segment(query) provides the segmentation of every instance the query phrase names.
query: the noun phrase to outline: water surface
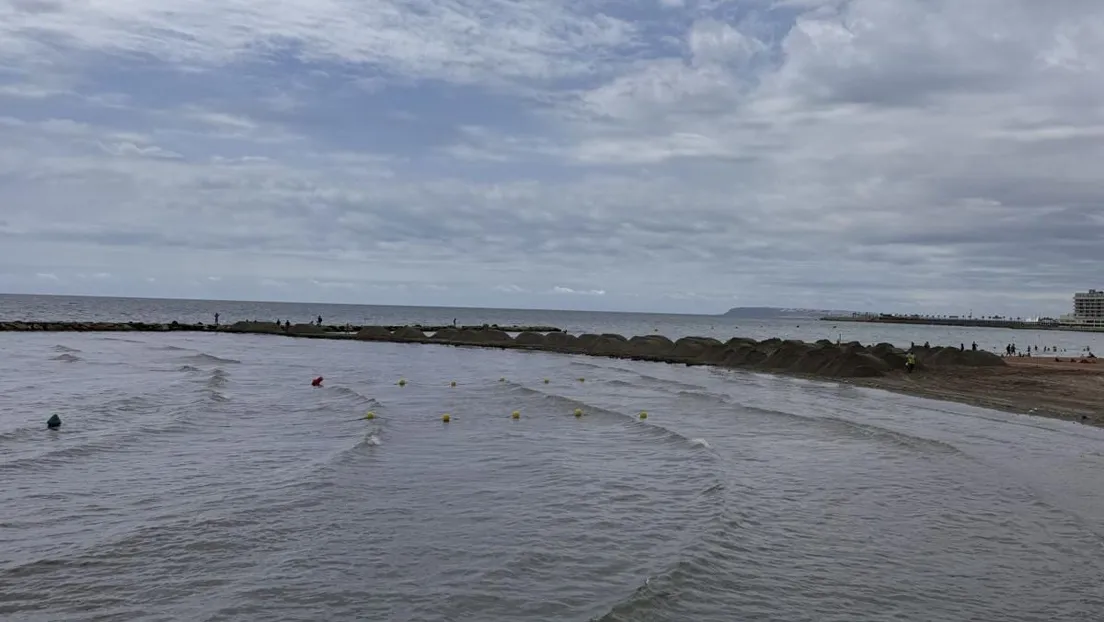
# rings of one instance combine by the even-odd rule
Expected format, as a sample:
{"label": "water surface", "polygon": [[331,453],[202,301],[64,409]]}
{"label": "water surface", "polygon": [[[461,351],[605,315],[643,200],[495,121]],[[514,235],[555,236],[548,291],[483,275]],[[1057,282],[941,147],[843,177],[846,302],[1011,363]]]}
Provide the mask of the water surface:
{"label": "water surface", "polygon": [[[243,334],[0,334],[0,597],[0,617],[6,620],[308,620],[331,619],[516,621],[533,620],[1092,620],[1104,609],[1104,483],[1104,433],[1093,428],[841,386],[722,370],[561,355],[401,344],[315,341]],[[65,419],[60,432],[43,429],[52,411]],[[322,390],[308,384],[319,373],[327,379]]]}

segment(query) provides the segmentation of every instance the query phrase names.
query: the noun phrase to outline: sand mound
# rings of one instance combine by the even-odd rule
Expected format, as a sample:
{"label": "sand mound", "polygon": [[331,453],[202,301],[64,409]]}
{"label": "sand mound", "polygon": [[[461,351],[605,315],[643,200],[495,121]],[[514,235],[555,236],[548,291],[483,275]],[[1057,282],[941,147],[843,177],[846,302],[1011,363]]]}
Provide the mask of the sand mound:
{"label": "sand mound", "polygon": [[513,339],[505,332],[498,329],[486,328],[488,329],[466,329],[459,331],[456,340],[457,343],[480,345],[504,345],[512,343]]}
{"label": "sand mound", "polygon": [[461,331],[455,328],[447,327],[433,333],[433,334],[429,339],[434,342],[451,343],[458,340],[461,333]]}
{"label": "sand mound", "polygon": [[422,331],[412,327],[406,326],[397,329],[391,333],[391,339],[398,341],[426,341],[426,336]]}
{"label": "sand mound", "polygon": [[816,373],[828,376],[844,378],[861,378],[876,377],[884,375],[888,368],[882,360],[868,353],[861,353],[852,348],[844,348],[839,356],[835,357],[820,369]]}
{"label": "sand mound", "polygon": [[391,333],[385,327],[379,326],[366,326],[356,333],[355,338],[359,340],[367,340],[371,341],[376,340],[389,340],[391,337]]}
{"label": "sand mound", "polygon": [[969,367],[1002,366],[1007,364],[998,356],[989,352],[965,350],[951,347],[939,347],[928,350],[923,356],[921,360],[926,366],[934,368],[945,367]]}
{"label": "sand mound", "polygon": [[273,322],[259,322],[239,321],[225,328],[226,331],[231,332],[269,333],[284,333],[283,327]]}
{"label": "sand mound", "polygon": [[767,351],[760,348],[756,345],[748,344],[744,344],[733,348],[726,348],[726,352],[721,362],[722,365],[732,367],[748,367],[757,365],[765,360],[770,355]]}
{"label": "sand mound", "polygon": [[819,374],[826,368],[833,364],[844,354],[844,350],[829,342],[825,345],[818,345],[812,346],[792,365],[787,369],[793,372],[807,374]]}
{"label": "sand mound", "polygon": [[628,353],[629,349],[628,340],[622,336],[617,334],[604,334],[597,337],[586,349],[586,353],[597,356],[622,356]]}
{"label": "sand mound", "polygon": [[571,352],[577,350],[577,338],[567,333],[555,332],[545,335],[544,348],[551,351],[560,352]]}
{"label": "sand mound", "polygon": [[587,352],[590,348],[600,337],[600,335],[587,333],[577,337],[571,347],[573,351],[582,352]]}
{"label": "sand mound", "polygon": [[883,361],[889,370],[904,370],[905,366],[907,353],[889,343],[879,343],[870,350],[870,354]]}
{"label": "sand mound", "polygon": [[659,358],[669,356],[674,349],[675,345],[671,340],[664,336],[658,335],[650,335],[646,336],[635,336],[628,341],[628,348],[630,353],[634,356],[645,358]]}
{"label": "sand mound", "polygon": [[678,360],[686,361],[699,360],[711,349],[716,348],[723,348],[723,344],[716,339],[705,337],[684,337],[675,341],[671,356]]}
{"label": "sand mound", "polygon": [[545,336],[539,333],[530,331],[526,331],[519,334],[514,340],[515,343],[520,346],[541,347],[546,345],[547,341]]}
{"label": "sand mound", "polygon": [[806,355],[811,349],[810,345],[797,341],[784,341],[771,352],[767,358],[760,363],[761,368],[775,370],[786,370],[798,364]]}

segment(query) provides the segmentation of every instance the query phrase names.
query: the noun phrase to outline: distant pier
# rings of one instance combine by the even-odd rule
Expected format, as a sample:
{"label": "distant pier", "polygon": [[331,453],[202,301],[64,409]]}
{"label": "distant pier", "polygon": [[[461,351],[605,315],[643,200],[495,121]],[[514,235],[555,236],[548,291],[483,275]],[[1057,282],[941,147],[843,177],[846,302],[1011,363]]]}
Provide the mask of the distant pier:
{"label": "distant pier", "polygon": [[1043,322],[1007,319],[967,318],[946,318],[915,316],[881,315],[863,315],[826,316],[819,319],[822,321],[831,322],[845,322],[942,326],[1015,329],[1022,330],[1047,330],[1081,332],[1104,332],[1104,328],[1073,325],[1056,322]]}

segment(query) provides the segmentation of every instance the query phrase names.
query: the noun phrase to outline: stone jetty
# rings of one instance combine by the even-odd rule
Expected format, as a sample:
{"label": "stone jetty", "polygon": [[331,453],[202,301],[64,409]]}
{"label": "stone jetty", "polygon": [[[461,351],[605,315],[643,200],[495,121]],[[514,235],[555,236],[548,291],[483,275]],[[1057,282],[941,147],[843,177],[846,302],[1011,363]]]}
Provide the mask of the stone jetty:
{"label": "stone jetty", "polygon": [[[831,378],[875,378],[903,371],[907,352],[888,343],[868,347],[857,342],[839,343],[823,340],[813,343],[773,338],[761,341],[738,337],[725,341],[704,337],[684,337],[674,341],[659,335],[628,337],[617,334],[592,334],[572,335],[554,327],[490,326],[469,327],[435,326],[333,326],[313,324],[278,324],[274,322],[238,322],[230,325],[138,323],[0,322],[0,331],[209,331],[331,339],[350,339],[368,342],[414,343],[554,352],[690,365],[704,365]],[[998,367],[1007,365],[1003,359],[993,353],[940,347],[916,347],[911,350],[917,361],[917,371],[974,367]]]}
{"label": "stone jetty", "polygon": [[[335,338],[348,337],[362,330],[365,326],[343,324],[339,325],[295,324],[287,326],[273,322],[239,322],[228,325],[218,325],[206,323],[183,323],[176,321],[165,323],[143,322],[84,322],[62,321],[0,321],[0,332],[36,331],[41,332],[109,332],[132,331],[150,332],[193,331],[249,332],[268,334],[323,335]],[[433,332],[448,328],[472,329],[491,328],[517,333],[525,331],[534,331],[543,333],[562,332],[560,328],[548,326],[502,326],[494,325],[453,327],[452,325],[430,326],[416,325],[416,329]],[[373,326],[390,331],[398,330],[404,326]]]}

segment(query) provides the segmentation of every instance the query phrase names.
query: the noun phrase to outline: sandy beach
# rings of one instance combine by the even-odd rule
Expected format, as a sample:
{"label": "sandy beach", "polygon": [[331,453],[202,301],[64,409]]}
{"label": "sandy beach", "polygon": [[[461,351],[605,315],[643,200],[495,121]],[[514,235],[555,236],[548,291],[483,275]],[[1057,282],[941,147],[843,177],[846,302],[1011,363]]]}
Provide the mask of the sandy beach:
{"label": "sandy beach", "polygon": [[939,400],[951,401],[1006,411],[1077,421],[1100,426],[1104,425],[1104,364],[1072,362],[1068,358],[1059,362],[1041,357],[1021,358],[1005,358],[1006,366],[934,368],[912,374],[892,373],[882,377],[851,380],[853,384],[903,393]]}

